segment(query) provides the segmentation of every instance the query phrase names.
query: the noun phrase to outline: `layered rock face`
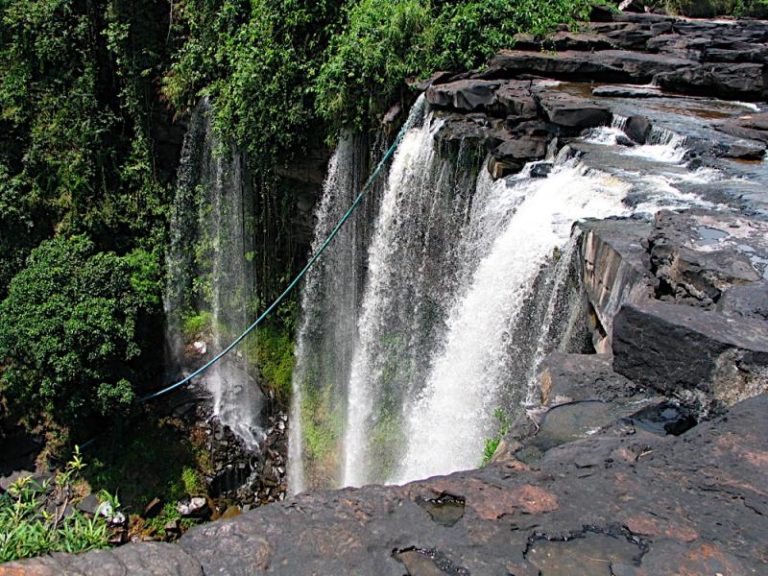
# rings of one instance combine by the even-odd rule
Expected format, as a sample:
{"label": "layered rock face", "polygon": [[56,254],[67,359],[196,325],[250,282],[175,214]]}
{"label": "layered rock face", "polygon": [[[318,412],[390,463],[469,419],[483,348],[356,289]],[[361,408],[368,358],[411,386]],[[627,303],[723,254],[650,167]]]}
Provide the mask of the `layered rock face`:
{"label": "layered rock face", "polygon": [[[762,22],[740,21],[718,23],[677,19],[663,16],[620,14],[610,16],[611,21],[589,23],[576,32],[564,30],[545,40],[519,34],[515,50],[503,51],[491,60],[486,71],[455,76],[441,72],[422,85],[432,106],[446,112],[447,121],[439,137],[444,142],[476,140],[492,153],[490,170],[496,178],[519,171],[526,162],[543,159],[553,139],[573,136],[585,129],[608,124],[613,114],[603,97],[644,98],[675,97],[671,92],[747,100],[766,100],[768,71],[766,66],[768,30]],[[713,123],[713,127],[739,141],[727,139],[709,151],[716,156],[761,160],[768,140],[768,114],[756,113]],[[644,144],[650,128],[647,118],[637,117],[628,122],[626,131],[629,143]],[[601,85],[580,87],[575,92],[553,83],[552,79],[564,82],[593,82]]]}
{"label": "layered rock face", "polygon": [[[517,576],[715,574],[730,575],[768,574],[768,494],[764,485],[768,474],[768,205],[762,185],[749,186],[749,178],[763,169],[768,123],[759,111],[737,114],[662,89],[727,98],[764,100],[767,26],[759,22],[699,22],[654,16],[618,15],[585,26],[578,33],[562,30],[545,42],[520,36],[515,51],[501,52],[484,72],[455,77],[440,73],[426,86],[428,100],[446,120],[437,136],[442,153],[453,153],[468,140],[490,156],[488,168],[496,178],[519,171],[526,163],[561,154],[580,156],[587,168],[607,169],[606,153],[577,137],[583,130],[612,123],[621,128],[615,143],[627,149],[650,141],[671,100],[696,117],[701,129],[690,135],[687,161],[703,169],[726,166],[738,176],[735,183],[693,181],[685,192],[695,191],[707,207],[660,211],[652,218],[618,218],[578,223],[579,273],[588,307],[594,354],[549,354],[539,367],[538,407],[514,422],[488,467],[408,484],[307,494],[191,530],[175,545],[139,543],[77,557],[62,555],[0,566],[0,576],[20,574],[266,574],[465,575],[510,574]],[[654,118],[633,108],[638,98],[660,102]],[[644,158],[628,157],[625,170],[639,174],[649,166]],[[547,163],[537,163],[530,175],[547,177]]]}
{"label": "layered rock face", "polygon": [[665,211],[658,213],[653,224],[613,221],[588,222],[580,225],[585,232],[582,248],[585,285],[597,319],[594,338],[597,348],[613,354],[613,363],[617,372],[644,386],[695,403],[703,409],[717,405],[729,405],[768,390],[768,323],[765,316],[768,290],[764,277],[768,253],[768,223],[759,219],[708,210],[690,210],[680,213]]}

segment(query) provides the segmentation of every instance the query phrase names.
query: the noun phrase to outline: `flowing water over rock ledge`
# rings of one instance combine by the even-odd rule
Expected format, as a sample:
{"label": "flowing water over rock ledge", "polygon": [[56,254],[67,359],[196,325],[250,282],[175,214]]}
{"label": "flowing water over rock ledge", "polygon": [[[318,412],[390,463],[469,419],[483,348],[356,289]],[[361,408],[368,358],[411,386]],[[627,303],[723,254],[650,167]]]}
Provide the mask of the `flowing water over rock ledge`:
{"label": "flowing water over rock ledge", "polygon": [[[463,222],[472,211],[490,210],[477,221],[497,235],[473,244],[477,265],[454,273],[441,291],[476,278],[455,308],[443,310],[446,349],[462,354],[480,342],[452,340],[451,326],[466,327],[491,300],[502,286],[516,296],[500,307],[516,323],[510,335],[531,334],[512,369],[494,363],[503,381],[513,373],[519,384],[512,402],[525,402],[529,410],[515,419],[487,467],[397,486],[376,486],[306,494],[191,531],[177,545],[137,544],[75,557],[61,555],[0,567],[0,574],[68,574],[470,574],[559,575],[764,574],[768,568],[768,500],[764,486],[768,471],[768,312],[765,136],[764,107],[663,93],[656,87],[589,85],[584,81],[644,83],[654,78],[659,86],[696,94],[709,90],[727,98],[764,100],[766,24],[757,22],[717,24],[622,14],[610,22],[596,22],[580,34],[561,32],[553,39],[560,56],[539,52],[537,43],[500,54],[483,73],[457,78],[438,77],[426,90],[434,112],[411,132],[391,171],[389,189],[382,192],[382,211],[395,182],[410,181],[412,190],[437,182],[442,195],[472,189],[478,202],[469,207],[457,201],[450,212]],[[422,395],[413,412],[444,414],[433,426],[451,426],[453,419],[440,410],[440,384],[453,382],[455,364],[441,358],[420,372],[438,393]],[[457,170],[409,174],[407,167],[428,158],[481,160],[490,154],[474,186]],[[345,380],[361,367],[376,366],[376,338],[356,356],[347,348],[339,362],[321,369]],[[353,249],[321,270],[364,258],[356,241],[387,244],[386,227],[373,232],[362,226],[349,231]],[[414,472],[384,479],[406,480],[432,469],[420,459],[446,453],[424,445],[413,444]],[[348,484],[371,481],[370,455],[363,450],[359,465],[343,472]],[[495,245],[524,247],[534,271],[519,270]],[[395,313],[415,301],[414,292],[389,292]],[[354,307],[365,295],[352,294],[350,303],[336,302],[332,283],[322,306]],[[352,317],[325,344],[330,351],[355,328]],[[431,219],[435,238],[452,238],[451,221]],[[428,209],[430,196],[391,196],[392,207],[405,200]],[[552,230],[554,244],[534,242],[528,231]],[[514,291],[521,285],[516,275],[525,275],[539,300]],[[395,219],[389,224],[416,242],[424,238]],[[432,253],[425,250],[419,278],[429,278]],[[352,266],[339,278],[362,287]],[[348,191],[360,177],[351,174],[350,181],[326,185]],[[370,406],[360,401],[359,420],[370,422]],[[498,350],[508,350],[510,334],[501,329]],[[569,242],[572,221],[591,215],[602,219],[579,222]],[[483,256],[501,266],[485,275]],[[548,355],[564,341],[582,343]],[[332,477],[343,462],[327,462]],[[434,339],[413,343],[428,351]],[[581,84],[555,83],[533,74]],[[447,461],[449,471],[465,460]],[[504,227],[505,214],[518,225]],[[559,218],[556,206],[569,206]],[[370,309],[372,321],[383,311]]]}

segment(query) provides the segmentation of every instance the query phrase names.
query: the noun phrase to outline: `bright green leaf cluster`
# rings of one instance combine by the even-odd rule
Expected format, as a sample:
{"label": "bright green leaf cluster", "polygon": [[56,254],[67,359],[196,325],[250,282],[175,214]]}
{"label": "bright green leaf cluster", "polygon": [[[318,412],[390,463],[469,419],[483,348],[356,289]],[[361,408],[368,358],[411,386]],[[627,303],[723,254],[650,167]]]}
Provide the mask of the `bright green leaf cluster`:
{"label": "bright green leaf cluster", "polygon": [[110,414],[128,407],[134,398],[138,375],[137,365],[141,352],[138,339],[144,321],[159,313],[156,291],[148,288],[158,282],[158,271],[150,255],[136,251],[122,258],[113,253],[97,252],[93,243],[81,235],[69,238],[60,237],[43,243],[31,253],[26,268],[15,277],[9,287],[8,296],[0,305],[0,356],[5,366],[0,378],[0,392],[27,413],[49,415],[53,421],[66,425],[85,417]]}

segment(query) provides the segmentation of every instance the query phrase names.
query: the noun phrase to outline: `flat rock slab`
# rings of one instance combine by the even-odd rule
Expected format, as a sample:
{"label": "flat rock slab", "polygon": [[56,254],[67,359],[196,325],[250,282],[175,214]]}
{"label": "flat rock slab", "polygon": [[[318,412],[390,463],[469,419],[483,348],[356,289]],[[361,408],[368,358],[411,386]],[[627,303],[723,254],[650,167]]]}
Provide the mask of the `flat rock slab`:
{"label": "flat rock slab", "polygon": [[[768,470],[768,396],[760,396],[734,406],[726,417],[702,424],[680,437],[598,436],[551,449],[535,468],[511,462],[400,486],[377,486],[298,496],[292,500],[251,511],[233,520],[216,522],[192,530],[176,545],[143,544],[75,557],[59,556],[0,566],[0,576],[27,574],[63,575],[150,574],[290,575],[371,574],[387,576],[513,574],[520,576],[588,574],[647,576],[665,574],[697,574],[759,575],[768,571],[765,543],[768,539],[768,492],[764,489]],[[448,522],[423,507],[424,501],[462,501],[462,511]]]}
{"label": "flat rock slab", "polygon": [[613,336],[614,370],[635,382],[670,395],[696,394],[704,405],[714,401],[729,405],[768,390],[768,322],[749,318],[738,318],[698,308],[651,300],[641,303],[624,305],[615,319]]}
{"label": "flat rock slab", "polygon": [[748,63],[712,63],[708,64],[693,66],[672,71],[660,72],[654,76],[655,82],[664,89],[680,92],[689,93],[710,94],[714,93],[729,97],[738,97],[757,100],[764,99],[766,95],[766,68],[764,64]]}
{"label": "flat rock slab", "polygon": [[608,402],[621,398],[633,396],[640,392],[639,388],[625,377],[613,371],[611,356],[602,354],[571,354],[556,352],[549,355],[543,360],[539,369],[539,387],[542,405],[550,407],[565,403],[592,400]]}
{"label": "flat rock slab", "polygon": [[715,124],[716,129],[725,133],[741,138],[762,142],[764,144],[768,144],[768,113],[756,113],[742,116],[719,123]]}
{"label": "flat rock slab", "polygon": [[492,79],[514,77],[521,74],[534,74],[559,79],[583,79],[587,77],[594,81],[635,83],[640,84],[650,82],[656,75],[694,66],[696,62],[663,54],[653,54],[620,50],[606,50],[595,52],[565,51],[554,53],[507,50],[501,52],[490,60],[489,69],[477,77]]}
{"label": "flat rock slab", "polygon": [[545,93],[540,98],[540,104],[546,115],[548,121],[555,125],[576,131],[610,124],[612,117],[611,111],[606,107],[594,101],[561,93]]}
{"label": "flat rock slab", "polygon": [[0,565],[0,576],[82,576],[86,575],[111,576],[159,576],[163,575],[186,576],[204,576],[203,569],[199,562],[177,545],[158,543],[127,544],[128,545],[108,550],[100,550],[81,555],[56,554],[24,562],[14,562]]}
{"label": "flat rock slab", "polygon": [[657,278],[661,281],[660,297],[690,304],[711,307],[728,287],[760,281],[768,270],[768,222],[740,215],[697,209],[692,209],[680,213],[666,210],[660,211],[655,218],[654,230],[649,238],[651,265]]}

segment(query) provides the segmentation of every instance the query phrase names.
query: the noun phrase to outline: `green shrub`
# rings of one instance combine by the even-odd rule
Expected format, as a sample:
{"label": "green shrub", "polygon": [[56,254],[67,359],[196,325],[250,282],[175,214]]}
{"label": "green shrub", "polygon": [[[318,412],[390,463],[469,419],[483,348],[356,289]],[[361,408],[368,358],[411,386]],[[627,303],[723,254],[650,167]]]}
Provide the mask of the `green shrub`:
{"label": "green shrub", "polygon": [[422,0],[363,0],[351,4],[347,16],[347,22],[341,34],[334,37],[328,51],[329,57],[322,67],[316,83],[317,108],[320,115],[333,124],[364,128],[370,124],[372,114],[382,113],[403,87],[407,76],[420,72],[426,55],[420,49],[421,36],[428,27],[430,15],[427,4]]}
{"label": "green shrub", "polygon": [[112,253],[97,252],[93,243],[84,237],[56,238],[43,243],[31,253],[26,266],[11,282],[7,297],[0,305],[0,357],[4,366],[0,378],[0,393],[23,414],[34,416],[46,415],[53,421],[66,426],[92,416],[106,416],[125,409],[132,403],[140,369],[141,351],[138,340],[139,331],[150,318],[159,313],[157,269],[146,264],[150,259],[135,252],[128,257],[120,257]]}
{"label": "green shrub", "polygon": [[246,348],[249,361],[257,366],[263,378],[262,387],[273,391],[278,402],[285,406],[289,405],[291,394],[293,369],[295,364],[294,349],[294,342],[288,329],[281,323],[267,323],[258,328],[254,334],[247,339]]}

